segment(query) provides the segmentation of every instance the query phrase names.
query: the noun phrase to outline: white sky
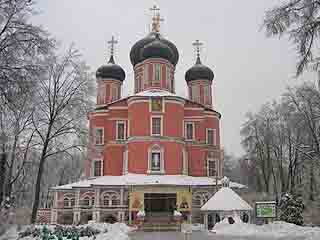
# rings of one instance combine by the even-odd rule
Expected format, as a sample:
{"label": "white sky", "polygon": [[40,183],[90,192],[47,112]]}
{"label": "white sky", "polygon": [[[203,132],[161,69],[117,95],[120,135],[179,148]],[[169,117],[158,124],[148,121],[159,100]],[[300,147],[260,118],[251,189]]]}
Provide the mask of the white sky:
{"label": "white sky", "polygon": [[[266,38],[264,31],[260,31],[265,10],[274,6],[280,0],[219,0],[184,1],[162,0],[155,1],[139,0],[132,1],[118,0],[38,0],[37,8],[41,12],[32,19],[36,24],[43,25],[65,48],[73,42],[83,55],[84,59],[93,71],[106,62],[109,55],[106,42],[114,35],[119,41],[116,47],[116,62],[122,66],[126,72],[126,78],[124,86],[125,95],[133,93],[133,69],[129,59],[129,52],[134,43],[145,36],[149,31],[151,15],[149,8],[156,4],[161,8],[161,15],[165,20],[161,25],[161,33],[178,47],[180,57],[176,70],[175,80],[177,94],[186,96],[186,86],[183,74],[195,63],[194,50],[191,43],[196,39],[200,39],[204,44],[202,52],[202,62],[213,69],[215,75],[214,84],[214,109],[222,113],[221,126],[222,144],[228,152],[240,156],[243,152],[241,145],[240,129],[245,120],[245,114],[249,111],[255,111],[264,103],[280,96],[288,85],[301,83],[302,79],[294,79],[296,59],[295,49],[286,39]],[[314,74],[308,74],[309,79],[313,80]],[[303,79],[308,80],[306,74]]]}

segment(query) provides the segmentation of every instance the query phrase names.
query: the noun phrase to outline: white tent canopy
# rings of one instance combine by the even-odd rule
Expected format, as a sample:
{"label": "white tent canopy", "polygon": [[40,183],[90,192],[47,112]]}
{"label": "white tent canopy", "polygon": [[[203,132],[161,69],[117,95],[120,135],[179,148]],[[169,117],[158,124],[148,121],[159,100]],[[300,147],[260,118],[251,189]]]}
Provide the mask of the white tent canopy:
{"label": "white tent canopy", "polygon": [[214,194],[201,208],[201,211],[250,211],[254,209],[235,192],[230,188],[228,187],[222,187],[219,191]]}

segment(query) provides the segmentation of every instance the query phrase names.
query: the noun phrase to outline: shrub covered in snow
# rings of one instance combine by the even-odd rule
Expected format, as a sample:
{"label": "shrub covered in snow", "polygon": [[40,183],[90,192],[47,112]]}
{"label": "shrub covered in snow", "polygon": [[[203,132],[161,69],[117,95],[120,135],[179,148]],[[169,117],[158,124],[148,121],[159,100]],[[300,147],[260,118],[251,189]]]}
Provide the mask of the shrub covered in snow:
{"label": "shrub covered in snow", "polygon": [[280,220],[298,225],[303,225],[303,217],[302,213],[304,209],[304,204],[302,198],[297,196],[294,196],[290,194],[286,193],[281,197],[280,204]]}
{"label": "shrub covered in snow", "polygon": [[49,229],[46,230],[45,226],[41,228],[37,227],[28,227],[25,231],[18,233],[21,238],[29,236],[35,237],[39,237],[46,233],[46,231],[48,235],[52,235],[57,236],[58,239],[61,235],[61,237],[72,238],[72,236],[89,237],[96,235],[100,233],[100,230],[94,228],[89,226],[82,227],[68,226],[63,226],[57,225],[53,230]]}

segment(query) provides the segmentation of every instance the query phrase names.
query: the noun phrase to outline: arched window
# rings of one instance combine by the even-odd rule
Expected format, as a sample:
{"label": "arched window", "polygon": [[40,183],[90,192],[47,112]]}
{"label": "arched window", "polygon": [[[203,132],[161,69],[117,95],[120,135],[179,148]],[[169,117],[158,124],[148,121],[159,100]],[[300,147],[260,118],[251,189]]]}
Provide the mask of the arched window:
{"label": "arched window", "polygon": [[201,207],[202,206],[208,201],[210,197],[210,193],[207,191],[198,191],[193,194],[193,205],[197,207]]}
{"label": "arched window", "polygon": [[66,197],[63,199],[64,207],[69,207],[69,205],[70,199]]}
{"label": "arched window", "polygon": [[80,200],[80,205],[85,206],[93,206],[94,204],[94,196],[92,192],[87,192],[83,194],[81,199]]}
{"label": "arched window", "polygon": [[86,206],[90,206],[90,197],[89,196],[85,196],[82,201],[82,204]]}
{"label": "arched window", "polygon": [[120,197],[119,193],[118,193],[114,191],[107,191],[102,194],[103,204],[105,206],[111,207],[112,206],[116,206],[120,205]]}
{"label": "arched window", "polygon": [[63,203],[64,207],[71,207],[75,206],[75,198],[73,194],[67,193],[69,194],[65,194],[63,198]]}
{"label": "arched window", "polygon": [[149,147],[148,160],[148,173],[164,173],[164,152],[163,148],[158,145],[155,145],[150,148]]}

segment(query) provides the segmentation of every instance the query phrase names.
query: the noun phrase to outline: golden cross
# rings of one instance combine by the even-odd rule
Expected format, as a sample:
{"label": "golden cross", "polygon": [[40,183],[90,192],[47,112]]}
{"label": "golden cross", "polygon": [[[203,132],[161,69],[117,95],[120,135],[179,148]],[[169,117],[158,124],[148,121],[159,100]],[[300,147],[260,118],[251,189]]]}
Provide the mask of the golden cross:
{"label": "golden cross", "polygon": [[200,47],[204,44],[202,43],[198,40],[195,40],[195,42],[191,44],[195,47],[196,53],[196,57],[199,58],[200,58]]}
{"label": "golden cross", "polygon": [[116,41],[113,35],[111,39],[111,40],[107,42],[110,46],[110,56],[113,56],[114,54],[114,45],[118,43],[117,39]]}
{"label": "golden cross", "polygon": [[155,5],[149,10],[153,12],[152,23],[152,31],[155,32],[159,32],[160,30],[160,22],[164,21],[164,19],[160,17],[160,12],[159,14],[160,9],[161,8],[159,8]]}

